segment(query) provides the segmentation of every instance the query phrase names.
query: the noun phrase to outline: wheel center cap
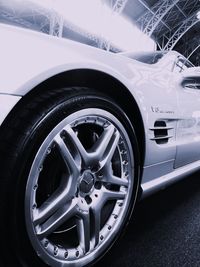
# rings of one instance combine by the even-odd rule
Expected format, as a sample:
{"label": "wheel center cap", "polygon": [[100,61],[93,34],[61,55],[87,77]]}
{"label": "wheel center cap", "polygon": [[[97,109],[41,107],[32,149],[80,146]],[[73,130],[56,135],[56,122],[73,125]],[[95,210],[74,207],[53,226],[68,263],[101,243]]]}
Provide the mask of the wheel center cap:
{"label": "wheel center cap", "polygon": [[88,171],[84,172],[81,179],[79,189],[80,187],[80,191],[86,194],[89,193],[94,185],[94,177],[92,173]]}

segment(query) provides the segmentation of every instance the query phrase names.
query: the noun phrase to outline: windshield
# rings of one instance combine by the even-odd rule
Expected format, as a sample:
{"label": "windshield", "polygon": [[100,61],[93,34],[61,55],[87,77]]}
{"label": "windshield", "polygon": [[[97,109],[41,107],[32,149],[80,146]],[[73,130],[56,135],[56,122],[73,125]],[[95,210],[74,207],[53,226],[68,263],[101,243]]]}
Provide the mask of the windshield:
{"label": "windshield", "polygon": [[155,47],[155,42],[134,25],[134,23],[128,19],[123,11],[123,6],[108,6],[109,1],[95,0],[34,0],[0,0],[0,22],[34,30],[59,37],[67,38],[103,49],[115,52],[126,51],[154,51]]}

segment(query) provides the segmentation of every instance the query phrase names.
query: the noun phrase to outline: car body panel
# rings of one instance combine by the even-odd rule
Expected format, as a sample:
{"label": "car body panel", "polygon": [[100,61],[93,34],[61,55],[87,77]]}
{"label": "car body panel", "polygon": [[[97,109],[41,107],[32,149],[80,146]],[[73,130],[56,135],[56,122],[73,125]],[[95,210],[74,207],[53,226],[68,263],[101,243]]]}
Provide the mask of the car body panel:
{"label": "car body panel", "polygon": [[182,119],[178,121],[177,128],[177,153],[175,163],[175,168],[177,168],[185,165],[200,159],[200,152],[199,154],[200,148],[200,91],[195,89],[187,88],[183,88],[181,86],[176,89],[179,90],[178,99],[178,104],[181,111],[181,117]]}
{"label": "car body panel", "polygon": [[[81,69],[96,70],[107,74],[119,81],[129,90],[138,105],[143,121],[145,132],[145,156],[142,183],[148,183],[157,178],[163,177],[173,171],[175,167],[184,165],[185,160],[182,156],[182,150],[185,151],[182,145],[181,129],[180,125],[184,118],[190,119],[194,114],[190,112],[189,118],[183,111],[184,102],[182,98],[183,93],[178,93],[183,89],[180,83],[182,77],[180,73],[176,74],[173,70],[178,53],[172,52],[166,55],[156,64],[145,64],[120,54],[115,54],[81,44],[72,41],[60,39],[40,33],[35,32],[6,25],[0,24],[1,40],[1,48],[0,55],[1,59],[0,66],[1,75],[0,84],[0,94],[12,95],[10,99],[15,96],[15,103],[9,100],[10,102],[5,112],[5,106],[0,106],[0,113],[5,114],[1,116],[0,124],[18,100],[45,80],[57,74],[73,70]],[[168,142],[162,144],[158,144],[155,138],[155,121],[165,121],[169,137]],[[194,144],[195,134],[190,141]],[[177,145],[179,144],[180,148],[177,155]],[[197,106],[195,112],[199,113]],[[3,101],[0,97],[0,104]]]}
{"label": "car body panel", "polygon": [[6,117],[13,108],[21,98],[20,96],[8,95],[4,94],[0,94],[0,125],[1,125],[3,121],[4,121]]}

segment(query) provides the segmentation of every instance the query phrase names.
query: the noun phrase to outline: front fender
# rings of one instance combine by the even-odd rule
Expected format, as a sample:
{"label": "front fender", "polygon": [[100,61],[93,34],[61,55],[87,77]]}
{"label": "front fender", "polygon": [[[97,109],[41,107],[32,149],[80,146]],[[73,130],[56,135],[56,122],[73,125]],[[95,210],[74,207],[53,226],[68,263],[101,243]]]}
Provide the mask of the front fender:
{"label": "front fender", "polygon": [[12,109],[17,103],[21,98],[20,96],[8,95],[0,94],[0,104],[1,102],[0,109],[0,126],[4,120],[9,113]]}

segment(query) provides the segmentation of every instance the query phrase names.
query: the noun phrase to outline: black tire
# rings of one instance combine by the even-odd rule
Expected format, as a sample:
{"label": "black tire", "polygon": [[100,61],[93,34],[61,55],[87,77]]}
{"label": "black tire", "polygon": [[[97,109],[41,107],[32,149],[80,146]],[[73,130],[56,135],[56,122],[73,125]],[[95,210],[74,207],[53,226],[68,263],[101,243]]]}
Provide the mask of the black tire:
{"label": "black tire", "polygon": [[[139,159],[138,155],[137,140],[132,126],[127,116],[119,106],[110,98],[91,89],[85,88],[64,88],[42,93],[22,101],[1,127],[0,132],[1,175],[0,180],[0,193],[1,201],[0,208],[1,216],[0,225],[2,250],[1,248],[1,258],[5,259],[1,266],[30,267],[43,267],[49,265],[53,267],[60,266],[60,254],[64,255],[62,260],[68,263],[61,266],[71,266],[70,262],[75,262],[77,266],[87,266],[94,263],[105,254],[119,236],[129,220],[130,216],[135,204],[139,180],[138,177]],[[106,178],[97,179],[103,164],[103,158],[98,167],[95,161],[90,161],[86,164],[72,139],[65,130],[59,128],[59,137],[64,141],[67,148],[79,164],[81,169],[76,184],[77,189],[72,199],[85,199],[84,205],[88,204],[87,212],[92,210],[92,219],[90,214],[83,219],[82,215],[75,215],[70,218],[70,223],[59,227],[54,231],[48,233],[47,237],[36,231],[36,227],[46,230],[44,224],[50,219],[59,217],[60,208],[56,210],[55,202],[51,202],[55,209],[46,219],[36,226],[30,223],[32,211],[28,207],[39,210],[36,206],[32,205],[31,198],[35,198],[37,204],[42,206],[50,194],[58,196],[56,189],[61,187],[60,184],[66,174],[71,177],[70,163],[63,164],[64,160],[58,151],[62,148],[55,143],[58,125],[62,125],[66,119],[78,114],[77,123],[71,118],[70,125],[71,129],[73,120],[74,130],[85,147],[93,149],[94,145],[107,127],[114,128],[113,133],[119,133],[121,144],[117,143],[114,153],[102,176],[112,168],[112,174],[122,179],[127,179],[128,183],[119,181],[120,185],[114,185]],[[80,237],[80,229],[77,222],[84,223],[90,217],[89,231],[94,241],[85,241],[83,250],[78,251],[79,247],[75,244],[73,250],[67,250],[66,246],[71,246],[72,241],[66,242],[65,235],[76,235],[82,240],[87,240],[86,235],[88,227],[84,225],[84,234]],[[43,169],[36,179],[38,169],[34,171],[38,159],[37,154],[40,148],[45,149],[45,139],[49,134],[56,132],[51,142],[51,156],[41,154]],[[105,205],[99,208],[101,215],[99,226],[102,232],[90,229],[98,222],[96,218],[95,203],[93,199],[93,191],[98,192],[108,191],[108,198],[102,192],[101,202],[105,201]],[[104,231],[106,221],[112,224],[112,229],[118,230],[114,235]],[[87,254],[92,254],[93,260],[88,256],[84,255],[87,245],[91,247],[94,242],[95,249]],[[110,138],[107,150],[103,151],[105,159],[114,142]],[[119,222],[110,217],[114,209],[119,212],[118,216]],[[48,185],[42,181],[49,178],[50,174],[56,178]],[[30,189],[36,191],[28,191],[32,183],[32,176],[37,182],[37,187]],[[114,196],[113,191],[118,193],[116,199],[107,201]],[[68,251],[73,254],[76,250],[75,256],[69,259]],[[70,232],[73,226],[79,234]],[[48,227],[54,229],[50,222]],[[89,112],[94,110],[90,118]],[[84,122],[81,114],[85,114]],[[66,178],[68,184],[71,178]],[[121,208],[116,209],[118,203]],[[68,254],[61,254],[66,250]],[[87,164],[89,168],[85,170]],[[127,177],[123,176],[126,172]]]}

